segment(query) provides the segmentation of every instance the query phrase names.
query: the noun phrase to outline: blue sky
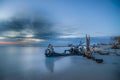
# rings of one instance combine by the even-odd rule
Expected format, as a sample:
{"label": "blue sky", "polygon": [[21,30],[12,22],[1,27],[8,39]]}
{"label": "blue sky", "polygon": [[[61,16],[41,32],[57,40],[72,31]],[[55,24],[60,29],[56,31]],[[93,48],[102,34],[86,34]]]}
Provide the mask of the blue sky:
{"label": "blue sky", "polygon": [[11,17],[15,15],[20,13],[33,12],[38,12],[37,16],[38,15],[41,14],[48,18],[54,23],[54,28],[53,26],[53,30],[61,34],[56,37],[65,38],[69,38],[82,37],[86,35],[84,34],[89,34],[92,36],[111,36],[120,35],[120,1],[118,0],[18,0],[2,0],[0,3],[0,20],[7,20]]}

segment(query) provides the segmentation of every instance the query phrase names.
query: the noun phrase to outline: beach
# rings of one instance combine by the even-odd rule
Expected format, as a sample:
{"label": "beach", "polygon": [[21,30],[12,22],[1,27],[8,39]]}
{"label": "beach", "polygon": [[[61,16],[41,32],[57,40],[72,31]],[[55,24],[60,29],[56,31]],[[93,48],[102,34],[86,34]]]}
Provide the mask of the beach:
{"label": "beach", "polygon": [[[51,58],[45,57],[44,52],[46,48],[47,47],[31,47],[33,46],[27,47],[22,47],[11,46],[7,47],[0,47],[0,80],[119,80],[120,72],[120,57],[115,55],[100,55],[96,53],[94,53],[94,56],[97,58],[101,58],[105,61],[104,62],[99,64],[94,61],[81,56],[76,56],[58,57],[53,57]],[[61,52],[61,53],[66,49],[68,49],[68,47],[55,47],[55,51],[57,52]]]}
{"label": "beach", "polygon": [[120,0],[0,0],[0,80],[120,80],[120,22]]}

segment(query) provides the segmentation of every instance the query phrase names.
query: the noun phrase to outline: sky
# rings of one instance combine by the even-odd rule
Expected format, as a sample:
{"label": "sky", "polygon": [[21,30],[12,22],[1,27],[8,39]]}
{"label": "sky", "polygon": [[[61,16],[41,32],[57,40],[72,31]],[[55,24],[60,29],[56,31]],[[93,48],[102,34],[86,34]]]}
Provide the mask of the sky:
{"label": "sky", "polygon": [[[75,38],[84,37],[86,33],[93,37],[106,36],[116,36],[120,35],[120,1],[118,0],[0,0],[0,39],[11,38],[16,38],[20,37],[29,38],[32,40],[36,40],[32,38],[36,38],[40,39],[52,38],[50,37],[65,38]],[[10,25],[15,22],[15,20],[19,22],[21,20],[27,20],[27,22],[26,23],[16,27],[13,27],[16,25]],[[7,26],[5,25],[3,24],[7,24]],[[37,23],[37,27],[36,25]]]}

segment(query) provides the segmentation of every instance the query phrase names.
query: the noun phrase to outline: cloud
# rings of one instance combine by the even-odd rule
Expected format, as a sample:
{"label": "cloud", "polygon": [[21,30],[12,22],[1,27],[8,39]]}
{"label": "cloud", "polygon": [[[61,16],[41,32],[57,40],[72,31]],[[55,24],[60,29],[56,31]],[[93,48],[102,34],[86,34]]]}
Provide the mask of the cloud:
{"label": "cloud", "polygon": [[3,1],[0,6],[0,35],[1,39],[16,38],[37,38],[42,39],[53,38],[57,36],[58,35],[59,35],[57,31],[54,28],[54,23],[53,18],[52,20],[49,16],[51,15],[45,11],[42,10],[40,6],[35,8],[35,7],[32,2],[28,4],[29,0],[23,1],[25,0],[18,1],[12,0],[14,1]]}
{"label": "cloud", "polygon": [[[3,4],[0,5],[0,40],[9,41],[38,41],[40,39],[46,39],[58,37],[60,35],[61,35],[60,30],[55,28],[54,24],[54,20],[48,17],[50,16],[49,13],[43,11],[43,8],[42,10],[40,5],[39,7],[35,5],[34,4],[34,3],[30,2],[29,4],[29,0],[22,0],[18,1],[12,0],[14,1],[3,1]],[[34,0],[32,1],[34,2]]]}
{"label": "cloud", "polygon": [[29,37],[38,38],[43,38],[43,39],[56,37],[58,34],[56,30],[54,30],[54,22],[53,22],[49,19],[47,18],[43,15],[41,15],[41,11],[39,15],[37,11],[37,13],[35,12],[27,11],[27,12],[22,14],[22,12],[13,16],[7,20],[2,20],[0,23],[0,35],[4,37],[12,37],[16,38],[20,37],[21,39],[21,37],[25,38]]}

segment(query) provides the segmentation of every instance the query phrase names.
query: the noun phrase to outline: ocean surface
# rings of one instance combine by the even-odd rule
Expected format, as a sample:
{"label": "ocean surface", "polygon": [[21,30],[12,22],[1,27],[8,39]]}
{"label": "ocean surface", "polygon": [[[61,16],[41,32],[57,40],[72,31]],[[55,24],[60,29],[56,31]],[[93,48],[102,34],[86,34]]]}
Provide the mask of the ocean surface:
{"label": "ocean surface", "polygon": [[[83,38],[82,38],[55,38],[45,39],[45,41],[37,43],[29,43],[26,45],[27,44],[22,44],[16,45],[18,44],[10,45],[12,44],[8,45],[0,44],[0,46],[23,46],[21,47],[28,46],[39,46],[37,47],[41,46],[44,47],[42,46],[47,46],[48,44],[52,44],[54,46],[68,46],[69,44],[78,45],[80,41],[82,41],[84,46],[86,41],[84,36]],[[90,43],[91,45],[96,44],[106,43],[105,44],[113,43],[113,39],[112,41],[111,37],[91,37],[90,39]]]}
{"label": "ocean surface", "polygon": [[[1,46],[0,49],[0,80],[120,80],[120,57],[115,55],[100,55],[96,53],[94,53],[94,56],[97,58],[101,58],[105,61],[104,62],[99,64],[94,61],[81,56],[74,56],[60,57],[56,57],[48,58],[44,56],[44,52],[46,48],[47,47],[33,46],[16,46],[11,45],[7,46]],[[65,49],[70,49],[67,47],[54,47],[56,52],[58,52],[62,53]],[[62,42],[61,45],[64,42],[66,45],[67,40],[65,41],[60,41]],[[55,40],[57,45],[61,44]],[[74,41],[77,42],[77,41],[78,40]],[[79,43],[79,40],[78,41]],[[60,44],[57,44],[58,43]]]}

